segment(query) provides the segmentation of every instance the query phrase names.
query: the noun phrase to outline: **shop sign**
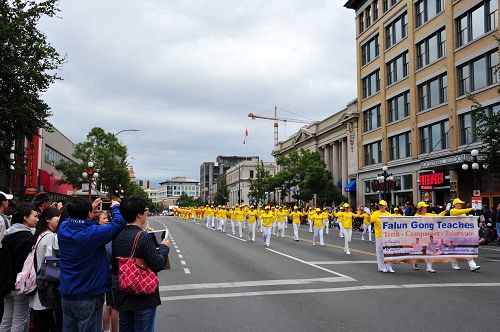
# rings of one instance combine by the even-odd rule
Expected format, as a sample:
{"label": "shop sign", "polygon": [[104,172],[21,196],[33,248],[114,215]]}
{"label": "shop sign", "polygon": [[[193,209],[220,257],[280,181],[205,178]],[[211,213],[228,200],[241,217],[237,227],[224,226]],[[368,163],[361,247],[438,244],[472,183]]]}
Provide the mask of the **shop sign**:
{"label": "shop sign", "polygon": [[[375,180],[371,182],[371,187],[373,192],[377,192],[385,190],[384,189],[384,183]],[[394,189],[396,185],[396,181],[387,181],[387,186],[390,190]]]}
{"label": "shop sign", "polygon": [[480,197],[472,197],[471,202],[472,207],[476,209],[477,210],[481,210],[482,208],[482,198]]}
{"label": "shop sign", "polygon": [[420,163],[420,168],[423,169],[433,168],[438,167],[456,164],[461,164],[465,162],[469,162],[472,161],[472,156],[469,154],[460,154],[462,155],[458,155],[441,158],[432,160],[424,161]]}
{"label": "shop sign", "polygon": [[425,174],[420,175],[420,183],[421,189],[426,190],[432,190],[432,186],[437,185],[443,185],[444,183],[445,177],[443,172],[437,172],[439,173]]}

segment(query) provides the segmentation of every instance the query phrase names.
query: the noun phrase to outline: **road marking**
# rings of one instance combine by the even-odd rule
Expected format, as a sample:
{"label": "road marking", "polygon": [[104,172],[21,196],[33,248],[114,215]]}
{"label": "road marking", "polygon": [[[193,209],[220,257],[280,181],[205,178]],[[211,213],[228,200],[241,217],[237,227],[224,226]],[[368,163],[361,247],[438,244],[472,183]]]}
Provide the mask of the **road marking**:
{"label": "road marking", "polygon": [[490,248],[480,247],[480,250],[485,249],[483,250],[488,250],[500,252],[500,249],[496,249]]}
{"label": "road marking", "polygon": [[178,246],[176,245],[173,246],[175,247],[173,248],[178,249]]}
{"label": "road marking", "polygon": [[183,260],[180,261],[181,265],[185,265],[183,266],[187,265],[185,261]]}
{"label": "road marking", "polygon": [[275,250],[268,248],[265,249],[267,250],[283,256],[302,263],[318,269],[335,275],[346,278],[350,278],[353,281],[358,281],[355,279],[350,277],[336,272],[314,264],[308,262],[295,257],[290,255],[285,254]]}
{"label": "road marking", "polygon": [[242,238],[237,237],[229,234],[225,234],[230,237],[241,241],[246,242],[246,240]]}
{"label": "road marking", "polygon": [[248,281],[240,282],[210,283],[200,284],[188,284],[164,286],[159,287],[160,292],[172,291],[187,290],[216,289],[227,288],[249,287],[270,286],[293,285],[298,285],[318,283],[348,282],[353,281],[352,278],[336,277],[329,277],[325,278],[297,279],[271,280]]}
{"label": "road marking", "polygon": [[175,296],[161,297],[161,302],[172,301],[202,299],[225,298],[248,297],[254,296],[277,295],[305,294],[320,293],[345,292],[355,291],[380,290],[403,289],[442,288],[467,287],[499,287],[500,283],[451,283],[437,284],[423,284],[389,285],[371,285],[347,287],[329,288],[305,289],[268,291],[248,292],[213,294],[203,294],[193,295]]}
{"label": "road marking", "polygon": [[190,268],[184,268],[184,273],[187,274],[191,274],[190,270],[188,269]]}
{"label": "road marking", "polygon": [[355,264],[375,264],[378,262],[374,261],[312,261],[308,262],[310,263],[318,265],[336,265]]}
{"label": "road marking", "polygon": [[179,254],[178,256],[180,259],[184,258],[182,257],[184,256]]}
{"label": "road marking", "polygon": [[[353,248],[350,248],[350,252],[355,252],[364,254],[372,256],[376,256],[376,254],[375,253],[357,249]],[[344,248],[343,246],[334,245],[326,243],[325,242],[325,247],[328,247],[340,249],[341,249],[343,252]],[[312,240],[310,240],[302,238],[300,241],[304,241],[307,242],[312,243]],[[285,235],[285,237],[292,239],[293,239],[293,237],[288,235]]]}
{"label": "road marking", "polygon": [[177,249],[176,252],[178,253],[182,252],[181,251]]}

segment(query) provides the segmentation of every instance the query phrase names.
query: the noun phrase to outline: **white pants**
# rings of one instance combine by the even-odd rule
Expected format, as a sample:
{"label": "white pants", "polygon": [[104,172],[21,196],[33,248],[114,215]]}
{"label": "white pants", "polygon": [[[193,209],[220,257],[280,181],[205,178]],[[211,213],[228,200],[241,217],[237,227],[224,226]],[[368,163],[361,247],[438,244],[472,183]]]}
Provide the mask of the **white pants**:
{"label": "white pants", "polygon": [[375,239],[376,243],[376,251],[377,263],[378,271],[381,271],[388,268],[388,267],[392,267],[390,263],[384,263],[383,246],[381,237]]}
{"label": "white pants", "polygon": [[322,246],[324,245],[323,232],[323,228],[314,228],[313,243],[314,245],[318,236],[319,236],[320,244]]}
{"label": "white pants", "polygon": [[275,221],[274,220],[272,227],[272,234],[275,235],[276,235],[276,231],[277,223],[279,222]]}
{"label": "white pants", "polygon": [[256,228],[261,232],[262,232],[262,219],[258,219],[257,222]]}
{"label": "white pants", "polygon": [[205,216],[206,226],[208,228],[210,227],[210,223],[211,217],[209,216]]}
{"label": "white pants", "polygon": [[220,218],[219,221],[219,230],[223,230],[221,231],[225,232],[225,223],[226,219],[224,218]]}
{"label": "white pants", "polygon": [[232,220],[231,219],[232,234],[235,235],[235,226],[237,222],[238,221]]}
{"label": "white pants", "polygon": [[339,228],[339,235],[341,238],[344,237],[343,233],[342,229],[343,231],[343,227],[341,222],[338,222]]}
{"label": "white pants", "polygon": [[255,242],[256,224],[255,222],[251,223],[248,223],[249,233],[249,235],[248,236],[251,241]]}
{"label": "white pants", "polygon": [[328,236],[329,232],[329,220],[323,220],[323,226],[325,230],[325,232]]}
{"label": "white pants", "polygon": [[272,227],[270,226],[268,227],[263,227],[263,236],[265,245],[269,246],[270,245],[271,237],[271,233]]}
{"label": "white pants", "polygon": [[211,218],[211,222],[212,228],[215,228],[216,223],[216,219],[213,215]]}
{"label": "white pants", "polygon": [[362,240],[364,240],[365,233],[368,233],[369,241],[372,241],[371,224],[363,224],[362,227],[363,227]]}
{"label": "white pants", "polygon": [[299,240],[299,234],[300,224],[296,223],[293,223],[294,235],[294,240]]}
{"label": "white pants", "polygon": [[244,221],[238,221],[239,235],[240,239],[241,238],[243,237],[243,233]]}
{"label": "white pants", "polygon": [[342,230],[344,237],[345,243],[344,247],[344,251],[347,252],[349,251],[349,243],[351,242],[352,232],[352,228],[343,228]]}
{"label": "white pants", "polygon": [[280,234],[281,231],[281,237],[284,237],[285,229],[285,222],[279,222],[277,223],[278,233],[278,237]]}
{"label": "white pants", "polygon": [[309,219],[308,220],[309,228],[309,232],[313,232],[313,221]]}
{"label": "white pants", "polygon": [[285,228],[288,228],[288,217],[286,217],[285,220]]}

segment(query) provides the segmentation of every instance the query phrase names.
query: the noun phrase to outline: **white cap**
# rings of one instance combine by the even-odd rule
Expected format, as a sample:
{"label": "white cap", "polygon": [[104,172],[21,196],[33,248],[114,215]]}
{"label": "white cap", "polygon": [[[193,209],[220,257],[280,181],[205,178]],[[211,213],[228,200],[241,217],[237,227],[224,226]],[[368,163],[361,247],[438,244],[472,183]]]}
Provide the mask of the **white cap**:
{"label": "white cap", "polygon": [[4,193],[5,192],[0,191],[0,194],[4,196],[7,200],[11,200],[13,199],[13,195]]}

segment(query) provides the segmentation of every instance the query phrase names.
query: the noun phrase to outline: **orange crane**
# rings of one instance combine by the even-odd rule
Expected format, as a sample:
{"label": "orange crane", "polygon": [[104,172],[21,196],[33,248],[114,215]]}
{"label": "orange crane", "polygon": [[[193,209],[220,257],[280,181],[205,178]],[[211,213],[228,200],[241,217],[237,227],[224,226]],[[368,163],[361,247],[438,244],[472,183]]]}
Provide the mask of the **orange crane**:
{"label": "orange crane", "polygon": [[274,108],[274,117],[272,117],[264,116],[252,113],[249,113],[247,116],[253,120],[257,119],[272,120],[274,121],[274,146],[276,147],[278,144],[279,139],[278,132],[278,123],[279,121],[284,122],[300,123],[307,124],[312,124],[317,123],[317,121],[302,119],[296,119],[290,118],[278,117],[278,109],[276,105]]}

